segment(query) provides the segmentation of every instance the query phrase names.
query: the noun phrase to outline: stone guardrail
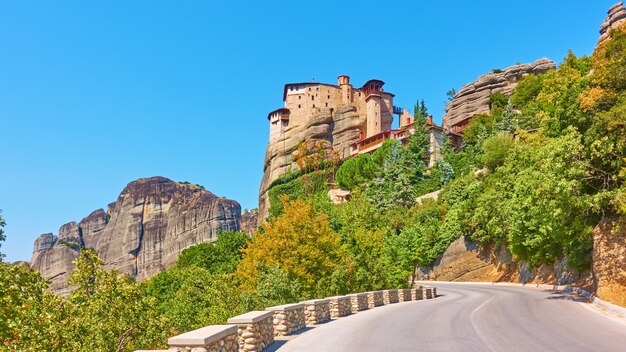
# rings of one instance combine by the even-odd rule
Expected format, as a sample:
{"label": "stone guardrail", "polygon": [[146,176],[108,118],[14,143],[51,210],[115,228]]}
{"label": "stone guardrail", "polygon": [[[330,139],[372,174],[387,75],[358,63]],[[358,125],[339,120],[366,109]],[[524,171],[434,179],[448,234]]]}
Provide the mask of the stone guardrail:
{"label": "stone guardrail", "polygon": [[370,309],[375,307],[384,305],[383,292],[384,291],[370,291],[372,292],[367,292],[368,298],[368,306]]}
{"label": "stone guardrail", "polygon": [[[436,289],[431,287],[421,287],[417,288],[394,290],[375,291],[330,297],[325,299],[309,300],[294,304],[288,304],[266,308],[265,311],[253,311],[228,319],[228,325],[212,325],[188,332],[168,339],[169,350],[159,350],[160,351],[197,352],[260,352],[268,348],[274,341],[274,337],[281,337],[290,335],[302,329],[307,325],[315,325],[375,307],[399,302],[414,301],[436,297]],[[157,352],[157,350],[139,350],[137,352]]]}

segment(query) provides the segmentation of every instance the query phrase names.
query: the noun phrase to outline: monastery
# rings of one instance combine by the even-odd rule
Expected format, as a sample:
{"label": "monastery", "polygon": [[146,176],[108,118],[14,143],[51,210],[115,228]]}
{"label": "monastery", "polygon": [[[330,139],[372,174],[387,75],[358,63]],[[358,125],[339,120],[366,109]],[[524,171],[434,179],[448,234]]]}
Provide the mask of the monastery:
{"label": "monastery", "polygon": [[[284,106],[269,113],[268,118],[270,124],[269,143],[275,142],[283,136],[286,129],[291,125],[302,125],[314,114],[326,109],[331,114],[331,126],[333,114],[340,105],[351,105],[355,107],[358,117],[366,122],[360,127],[359,139],[350,144],[349,154],[344,154],[344,158],[372,152],[381,146],[383,142],[389,139],[395,139],[404,142],[413,131],[414,116],[406,110],[393,105],[394,94],[385,91],[383,87],[385,83],[377,79],[368,80],[361,88],[354,88],[350,82],[349,76],[341,75],[338,79],[337,85],[332,84],[312,82],[292,83],[284,85],[283,98]],[[431,115],[427,123],[430,134],[430,144],[428,160],[428,165],[432,166],[442,156],[440,151],[443,146],[443,139],[444,129],[434,123]],[[461,135],[453,132],[447,132],[454,144],[459,144]],[[391,129],[395,114],[399,119],[399,129]]]}

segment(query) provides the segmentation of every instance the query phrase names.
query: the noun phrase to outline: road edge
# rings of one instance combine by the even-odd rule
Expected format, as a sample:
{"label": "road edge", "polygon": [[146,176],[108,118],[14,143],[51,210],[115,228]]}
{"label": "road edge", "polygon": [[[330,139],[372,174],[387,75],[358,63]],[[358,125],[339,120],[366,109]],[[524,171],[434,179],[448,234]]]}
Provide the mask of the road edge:
{"label": "road edge", "polygon": [[591,293],[579,287],[567,285],[559,285],[541,284],[527,283],[527,284],[507,282],[469,282],[443,281],[421,280],[416,282],[419,283],[433,285],[437,283],[466,284],[474,284],[495,286],[506,286],[521,287],[525,288],[530,287],[558,290],[579,295],[584,297],[588,300],[590,304],[608,314],[617,318],[626,319],[626,308],[603,300],[597,297]]}

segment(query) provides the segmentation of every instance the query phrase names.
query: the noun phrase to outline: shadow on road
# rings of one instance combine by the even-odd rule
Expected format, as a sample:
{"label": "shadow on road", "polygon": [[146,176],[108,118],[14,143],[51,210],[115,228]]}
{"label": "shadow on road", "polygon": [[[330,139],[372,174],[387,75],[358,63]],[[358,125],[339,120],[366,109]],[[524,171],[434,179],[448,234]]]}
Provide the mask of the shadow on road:
{"label": "shadow on road", "polygon": [[553,290],[555,291],[551,291],[551,295],[545,299],[552,300],[566,300],[585,303],[589,303],[589,299],[588,301],[585,297],[578,296],[571,293],[559,290]]}
{"label": "shadow on road", "polygon": [[287,336],[283,337],[277,337],[275,340],[265,351],[270,352],[275,352],[283,346],[289,341],[299,335],[318,327],[331,322],[334,320],[330,320],[313,326],[307,326],[304,328]]}

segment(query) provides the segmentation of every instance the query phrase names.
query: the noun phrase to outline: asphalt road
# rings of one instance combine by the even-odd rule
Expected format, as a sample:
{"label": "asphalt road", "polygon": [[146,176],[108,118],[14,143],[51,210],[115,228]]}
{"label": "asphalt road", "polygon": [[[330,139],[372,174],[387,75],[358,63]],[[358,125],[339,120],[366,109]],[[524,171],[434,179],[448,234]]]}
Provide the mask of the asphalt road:
{"label": "asphalt road", "polygon": [[365,311],[305,330],[288,341],[276,341],[271,349],[279,352],[306,351],[332,352],[340,351],[521,351],[626,351],[626,322],[621,319],[611,319],[574,296],[557,291],[536,288],[490,285],[437,283],[438,299],[398,303]]}

